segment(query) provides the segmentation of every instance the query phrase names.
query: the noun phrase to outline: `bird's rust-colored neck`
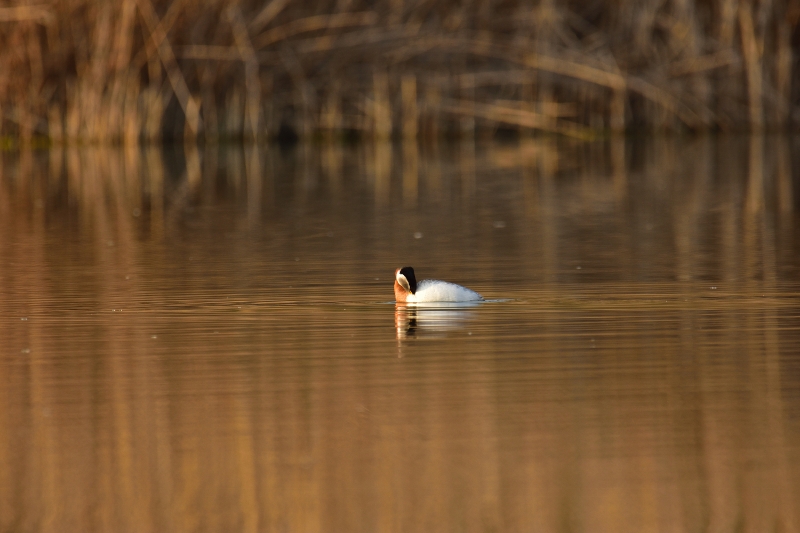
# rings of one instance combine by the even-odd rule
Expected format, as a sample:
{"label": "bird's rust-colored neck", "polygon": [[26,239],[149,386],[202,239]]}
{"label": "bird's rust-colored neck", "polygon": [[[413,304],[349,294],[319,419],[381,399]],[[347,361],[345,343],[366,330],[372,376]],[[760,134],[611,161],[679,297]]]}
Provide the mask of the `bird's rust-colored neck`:
{"label": "bird's rust-colored neck", "polygon": [[395,278],[394,286],[394,290],[395,298],[397,303],[405,303],[407,300],[408,291],[398,283],[398,282]]}

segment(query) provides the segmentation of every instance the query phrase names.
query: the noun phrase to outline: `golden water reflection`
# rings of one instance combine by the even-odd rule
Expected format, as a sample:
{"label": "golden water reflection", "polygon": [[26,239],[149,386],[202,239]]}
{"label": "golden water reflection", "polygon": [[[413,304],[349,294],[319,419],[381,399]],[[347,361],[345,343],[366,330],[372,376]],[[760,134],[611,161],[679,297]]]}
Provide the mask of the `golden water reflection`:
{"label": "golden water reflection", "polygon": [[[0,531],[641,531],[646,530],[797,531],[800,463],[800,274],[792,139],[747,139],[673,139],[640,146],[627,140],[575,146],[535,140],[497,146],[301,148],[286,152],[263,148],[109,150],[90,148],[0,156]],[[413,264],[420,276],[462,282],[490,300],[469,308],[419,308],[391,303],[393,271],[400,264]]]}

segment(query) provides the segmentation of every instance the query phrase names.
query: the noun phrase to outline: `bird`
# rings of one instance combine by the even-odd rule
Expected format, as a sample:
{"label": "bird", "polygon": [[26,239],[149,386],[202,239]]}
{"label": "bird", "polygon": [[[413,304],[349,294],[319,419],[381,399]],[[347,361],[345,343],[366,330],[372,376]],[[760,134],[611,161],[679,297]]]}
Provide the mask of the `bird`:
{"label": "bird", "polygon": [[482,301],[483,297],[476,292],[463,286],[448,282],[437,280],[423,280],[417,283],[413,268],[409,266],[397,268],[395,273],[394,292],[397,303],[444,302],[467,302]]}

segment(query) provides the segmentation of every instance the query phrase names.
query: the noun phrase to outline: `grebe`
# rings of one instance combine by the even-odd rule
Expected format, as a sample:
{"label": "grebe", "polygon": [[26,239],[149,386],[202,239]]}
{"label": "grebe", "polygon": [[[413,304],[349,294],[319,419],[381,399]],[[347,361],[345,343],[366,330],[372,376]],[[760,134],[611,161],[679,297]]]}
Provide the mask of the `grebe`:
{"label": "grebe", "polygon": [[397,303],[438,302],[468,302],[484,300],[482,296],[476,292],[457,284],[436,280],[423,280],[417,283],[412,266],[397,268],[395,275],[394,292]]}

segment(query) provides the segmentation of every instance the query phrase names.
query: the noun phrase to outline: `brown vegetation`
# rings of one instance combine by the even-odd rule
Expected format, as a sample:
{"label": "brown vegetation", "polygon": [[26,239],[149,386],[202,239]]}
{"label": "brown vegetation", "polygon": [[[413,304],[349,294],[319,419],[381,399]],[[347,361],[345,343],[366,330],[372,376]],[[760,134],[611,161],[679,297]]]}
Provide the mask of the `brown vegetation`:
{"label": "brown vegetation", "polygon": [[57,142],[133,142],[192,137],[206,140],[338,135],[344,132],[381,137],[487,134],[501,126],[514,130],[541,131],[584,137],[611,130],[785,129],[795,126],[797,28],[800,6],[794,1],[689,0],[596,2],[407,0],[314,2],[216,0],[211,2],[140,0],[119,1],[57,0],[50,3],[25,3],[0,9],[0,136],[28,143],[40,137]]}

